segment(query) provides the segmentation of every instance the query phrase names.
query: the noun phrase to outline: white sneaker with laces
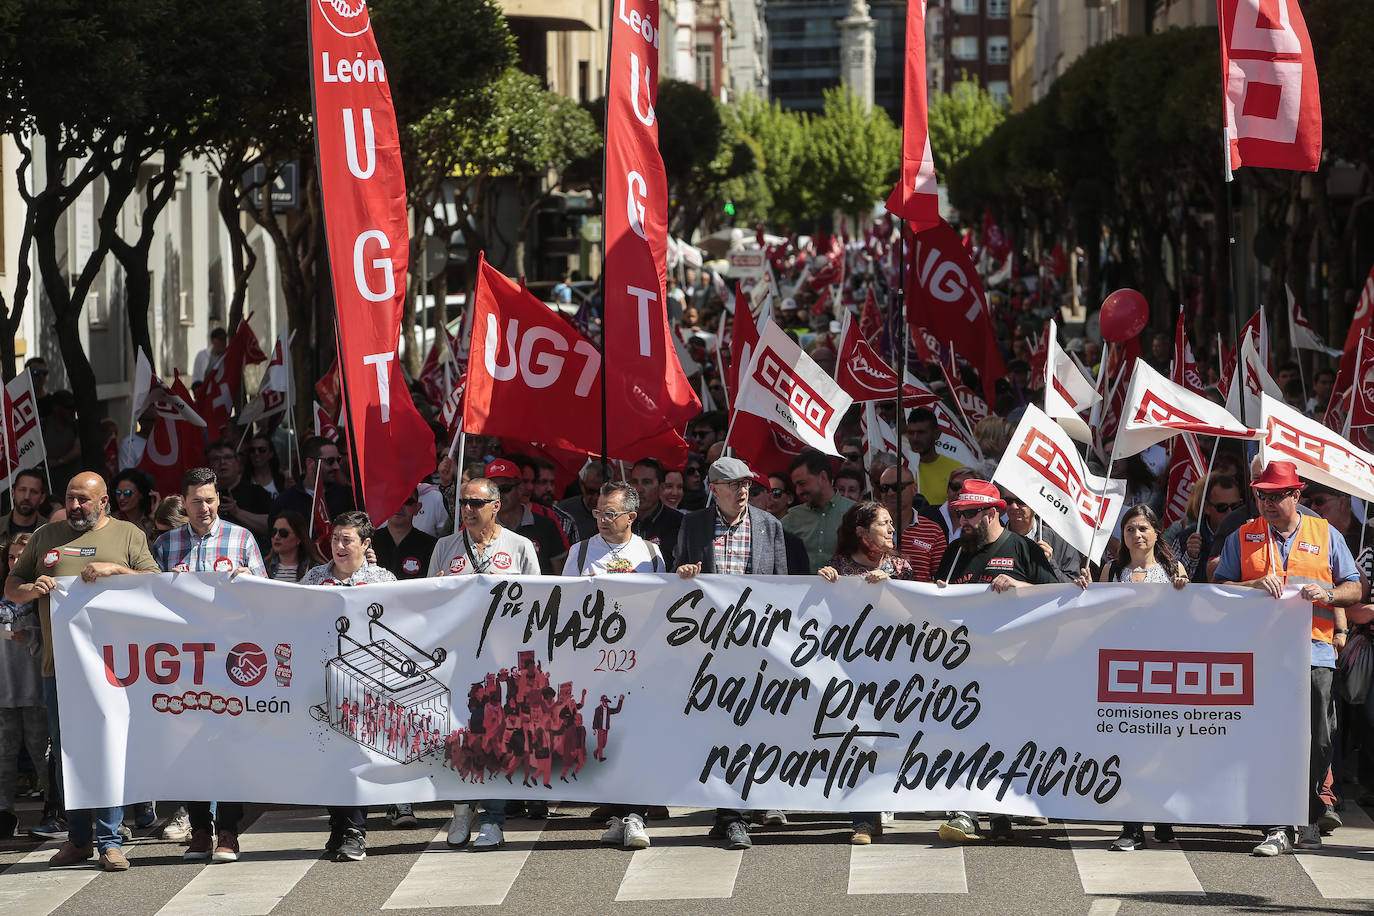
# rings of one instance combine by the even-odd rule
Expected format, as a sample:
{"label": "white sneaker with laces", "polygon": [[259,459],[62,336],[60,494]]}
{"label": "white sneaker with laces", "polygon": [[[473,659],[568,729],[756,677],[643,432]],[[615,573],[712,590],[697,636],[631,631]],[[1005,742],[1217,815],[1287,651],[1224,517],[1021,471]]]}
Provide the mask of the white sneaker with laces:
{"label": "white sneaker with laces", "polygon": [[650,838],[645,829],[642,817],[636,814],[628,814],[623,820],[624,845],[625,849],[641,849],[648,848],[651,844]]}
{"label": "white sneaker with laces", "polygon": [[188,813],[184,807],[180,807],[164,827],[162,831],[162,839],[172,841],[184,841],[190,836],[191,830]]}
{"label": "white sneaker with laces", "polygon": [[625,828],[624,819],[617,817],[611,817],[607,822],[607,830],[603,833],[600,841],[602,845],[611,846],[620,846],[624,844],[625,840]]}
{"label": "white sneaker with laces", "polygon": [[1263,857],[1271,857],[1292,852],[1293,847],[1285,828],[1277,828],[1270,830],[1265,840],[1252,849],[1252,855]]}
{"label": "white sneaker with laces", "polygon": [[455,803],[452,817],[447,838],[447,845],[458,847],[466,845],[471,837],[473,825],[476,815],[476,810],[473,805],[465,803]]}

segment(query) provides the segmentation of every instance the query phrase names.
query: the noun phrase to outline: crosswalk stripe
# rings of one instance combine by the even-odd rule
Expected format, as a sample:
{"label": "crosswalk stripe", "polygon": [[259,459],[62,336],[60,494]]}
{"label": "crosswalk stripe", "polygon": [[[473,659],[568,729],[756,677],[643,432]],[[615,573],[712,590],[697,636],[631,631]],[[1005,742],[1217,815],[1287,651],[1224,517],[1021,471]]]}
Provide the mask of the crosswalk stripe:
{"label": "crosswalk stripe", "polygon": [[1341,814],[1344,824],[1330,837],[1325,837],[1322,850],[1300,850],[1296,853],[1299,862],[1323,897],[1329,899],[1374,899],[1374,821],[1358,805],[1347,804]]}
{"label": "crosswalk stripe", "polygon": [[940,822],[901,820],[885,825],[882,840],[870,846],[851,847],[849,870],[848,894],[968,894],[964,852],[961,846],[945,844],[937,839]]}
{"label": "crosswalk stripe", "polygon": [[[22,858],[0,876],[0,912],[21,912],[28,916],[45,916],[60,907],[69,899],[102,874],[98,864],[98,858],[93,858],[83,865],[54,869],[48,867],[48,861],[57,851],[58,845],[46,844]],[[127,858],[134,859],[135,847],[126,844],[122,849]]]}
{"label": "crosswalk stripe", "polygon": [[670,809],[671,826],[651,826],[646,829],[652,841],[661,845],[635,851],[628,865],[615,899],[621,901],[710,899],[732,897],[744,851],[724,849],[706,837],[714,816],[712,809]]}
{"label": "crosswalk stripe", "polygon": [[1065,828],[1072,844],[1073,856],[1085,894],[1120,896],[1166,893],[1201,896],[1205,893],[1184,852],[1175,846],[1152,844],[1147,848],[1130,852],[1112,852],[1107,848],[1117,831],[1070,823]]}
{"label": "crosswalk stripe", "polygon": [[297,809],[266,812],[240,838],[241,850],[239,862],[208,864],[159,910],[158,916],[196,916],[231,913],[243,916],[263,916],[271,911],[296,885],[319,859],[329,829],[327,817],[316,814],[302,815]]}
{"label": "crosswalk stripe", "polygon": [[437,834],[384,904],[382,909],[394,909],[501,905],[527,861],[534,845],[542,833],[542,827],[531,830],[507,829],[503,831],[506,844],[504,848],[484,851],[456,850],[447,845],[448,824]]}

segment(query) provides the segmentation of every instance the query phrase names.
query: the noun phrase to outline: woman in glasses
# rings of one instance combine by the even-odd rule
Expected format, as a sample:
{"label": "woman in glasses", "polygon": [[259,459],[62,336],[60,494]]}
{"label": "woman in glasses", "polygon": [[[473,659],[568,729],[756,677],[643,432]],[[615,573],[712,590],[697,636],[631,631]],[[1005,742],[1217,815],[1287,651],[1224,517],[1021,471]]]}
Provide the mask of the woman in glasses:
{"label": "woman in glasses", "polygon": [[119,472],[109,493],[114,506],[113,517],[134,524],[144,531],[149,540],[150,547],[159,534],[152,517],[159,503],[158,495],[153,489],[153,481],[144,471],[134,468],[127,468]]}
{"label": "woman in glasses", "polygon": [[275,499],[286,489],[283,475],[280,468],[276,453],[268,437],[261,435],[249,437],[244,450],[246,458],[247,478],[250,482],[262,487]]}
{"label": "woman in glasses", "polygon": [[269,530],[271,549],[266,562],[269,577],[280,581],[297,582],[304,578],[307,571],[320,560],[311,540],[305,519],[298,513],[289,510],[276,512],[270,519]]}
{"label": "woman in glasses", "polygon": [[[915,574],[908,562],[896,554],[894,543],[895,526],[887,509],[876,501],[865,501],[851,506],[844,514],[837,533],[835,554],[829,565],[820,568],[817,574],[833,584],[842,576],[861,576],[865,582],[873,583],[891,579],[915,581]],[[874,837],[882,835],[881,815],[876,812],[860,812],[851,814],[852,826],[851,844],[856,845],[869,845]]]}

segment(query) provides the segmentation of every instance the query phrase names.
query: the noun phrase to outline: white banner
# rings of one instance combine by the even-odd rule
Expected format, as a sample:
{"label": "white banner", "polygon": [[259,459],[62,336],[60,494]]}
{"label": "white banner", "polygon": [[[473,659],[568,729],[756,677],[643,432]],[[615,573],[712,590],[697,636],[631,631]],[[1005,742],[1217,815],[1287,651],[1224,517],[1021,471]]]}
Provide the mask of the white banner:
{"label": "white banner", "polygon": [[1374,500],[1374,457],[1315,420],[1306,417],[1284,403],[1262,393],[1260,403],[1260,426],[1266,436],[1260,441],[1259,456],[1265,464],[1273,460],[1292,461],[1296,466],[1298,475],[1306,479],[1367,500]]}
{"label": "white banner", "polygon": [[734,409],[759,416],[777,425],[810,447],[832,455],[839,455],[834,439],[835,431],[853,399],[784,332],[771,320],[763,323],[758,345],[745,372],[740,377]]}
{"label": "white banner", "polygon": [[1309,666],[1307,605],[1242,588],[1115,585],[1029,587],[998,596],[983,588],[772,577],[618,575],[595,579],[451,577],[351,588],[310,587],[222,574],[161,574],[68,584],[53,607],[67,805],[79,808],[158,798],[343,805],[498,797],[833,811],[962,809],[1090,820],[1279,824],[1306,819]]}
{"label": "white banner", "polygon": [[1028,406],[992,478],[992,482],[1005,486],[1027,504],[1041,520],[1093,563],[1099,563],[1124,505],[1126,486],[1125,480],[1110,480],[1090,473],[1066,431],[1033,404]]}
{"label": "white banner", "polygon": [[1259,431],[1247,427],[1226,410],[1201,395],[1194,393],[1162,376],[1141,359],[1136,359],[1114,447],[1114,457],[1128,457],[1182,432],[1189,432],[1200,435],[1248,439],[1259,438]]}

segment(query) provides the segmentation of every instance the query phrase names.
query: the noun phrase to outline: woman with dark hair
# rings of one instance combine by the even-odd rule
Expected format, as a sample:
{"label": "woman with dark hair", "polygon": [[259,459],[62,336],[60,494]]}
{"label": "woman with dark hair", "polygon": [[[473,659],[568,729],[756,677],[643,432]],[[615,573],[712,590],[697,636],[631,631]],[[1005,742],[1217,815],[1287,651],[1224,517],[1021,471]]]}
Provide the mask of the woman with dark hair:
{"label": "woman with dark hair", "polygon": [[[833,584],[842,576],[862,576],[865,582],[873,583],[891,579],[915,581],[915,574],[908,562],[896,554],[893,540],[895,528],[887,509],[880,503],[870,500],[851,505],[841,520],[836,539],[835,553],[829,565],[821,568],[817,574]],[[868,845],[882,834],[882,815],[878,812],[851,813],[852,829],[851,844]]]}
{"label": "woman with dark hair", "polygon": [[281,471],[276,452],[268,436],[264,435],[252,435],[246,442],[244,448],[246,459],[243,466],[247,469],[246,477],[250,482],[262,487],[275,499],[286,489],[284,477]]}
{"label": "woman with dark hair", "polygon": [[271,550],[266,561],[269,578],[291,582],[299,582],[312,565],[319,563],[321,559],[313,548],[305,519],[296,511],[284,510],[272,515],[269,524],[269,534],[271,538]]}
{"label": "woman with dark hair", "polygon": [[[1138,504],[1127,509],[1121,516],[1122,546],[1117,555],[1104,567],[1099,581],[1106,582],[1171,584],[1179,590],[1191,581],[1186,569],[1174,556],[1164,537],[1158,517],[1148,505]],[[1129,822],[1123,825],[1122,834],[1108,847],[1113,851],[1132,851],[1146,847],[1143,822]],[[1172,825],[1156,823],[1153,837],[1157,842],[1168,843],[1175,839]],[[1086,589],[1089,582],[1086,570],[1075,581],[1080,587]]]}
{"label": "woman with dark hair", "polygon": [[818,570],[818,575],[833,583],[841,576],[863,576],[866,582],[875,582],[890,578],[915,581],[914,571],[906,560],[897,555],[893,541],[895,526],[888,511],[881,503],[870,500],[851,505],[841,520],[836,539],[835,553],[830,564]]}
{"label": "woman with dark hair", "polygon": [[109,491],[114,510],[111,514],[117,519],[131,523],[143,530],[150,544],[160,535],[152,517],[159,503],[158,495],[154,490],[153,479],[145,472],[136,468],[125,468],[117,474]]}

